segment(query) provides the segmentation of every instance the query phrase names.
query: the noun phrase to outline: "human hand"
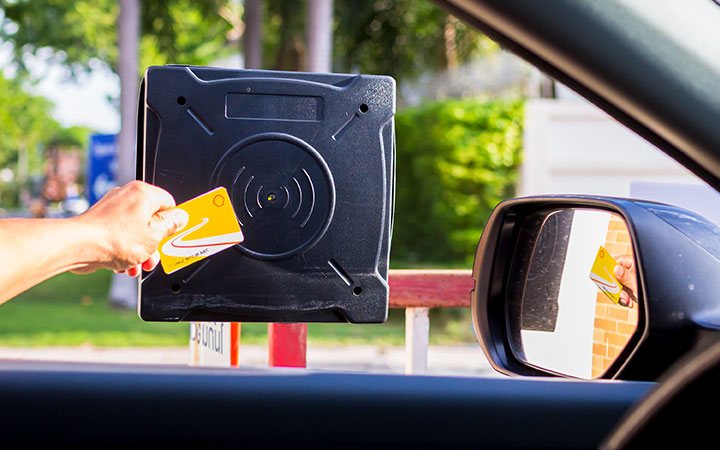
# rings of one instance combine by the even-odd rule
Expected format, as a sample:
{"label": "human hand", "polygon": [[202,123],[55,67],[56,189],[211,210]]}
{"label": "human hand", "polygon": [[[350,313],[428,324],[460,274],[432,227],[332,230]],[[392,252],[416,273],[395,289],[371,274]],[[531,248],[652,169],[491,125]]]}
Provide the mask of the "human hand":
{"label": "human hand", "polygon": [[617,264],[614,269],[614,275],[623,286],[623,289],[620,294],[619,303],[623,306],[630,308],[632,308],[634,303],[637,302],[637,282],[635,265],[633,256],[629,255],[623,255],[616,258]]}
{"label": "human hand", "polygon": [[89,273],[101,268],[105,268],[134,277],[138,276],[142,270],[153,270],[159,262],[159,255],[157,248],[161,240],[173,234],[186,225],[188,217],[183,211],[171,209],[176,205],[172,195],[163,189],[140,181],[133,181],[122,187],[112,189],[88,211],[74,219],[80,231],[88,236],[89,244],[93,249],[91,261],[87,261],[83,267],[72,271],[78,273]]}

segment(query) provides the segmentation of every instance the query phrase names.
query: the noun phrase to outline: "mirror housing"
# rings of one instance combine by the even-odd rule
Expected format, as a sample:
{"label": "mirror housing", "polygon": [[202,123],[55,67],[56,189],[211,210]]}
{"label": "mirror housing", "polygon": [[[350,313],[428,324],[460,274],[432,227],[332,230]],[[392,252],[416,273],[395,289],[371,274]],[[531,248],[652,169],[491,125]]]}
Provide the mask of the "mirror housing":
{"label": "mirror housing", "polygon": [[636,330],[613,363],[600,377],[610,379],[653,381],[680,357],[705,338],[716,339],[720,328],[720,309],[715,297],[720,291],[720,228],[694,213],[675,207],[651,202],[592,196],[543,196],[511,199],[500,203],[494,210],[484,229],[477,251],[473,271],[474,287],[471,298],[472,313],[475,330],[483,350],[494,368],[505,374],[539,376],[568,376],[527,362],[514,351],[510,330],[511,314],[517,314],[510,308],[513,272],[516,268],[520,250],[535,244],[534,237],[522,232],[527,219],[540,213],[562,210],[567,208],[597,210],[614,213],[624,220],[631,238],[637,273],[638,320]]}

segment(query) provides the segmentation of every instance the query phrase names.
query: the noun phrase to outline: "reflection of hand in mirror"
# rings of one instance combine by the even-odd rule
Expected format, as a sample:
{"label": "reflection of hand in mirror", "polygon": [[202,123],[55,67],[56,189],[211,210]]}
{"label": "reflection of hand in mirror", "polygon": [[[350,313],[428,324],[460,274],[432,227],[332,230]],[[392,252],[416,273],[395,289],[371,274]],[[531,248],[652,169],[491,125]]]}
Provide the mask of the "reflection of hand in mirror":
{"label": "reflection of hand in mirror", "polygon": [[637,302],[637,281],[633,255],[623,255],[616,258],[617,264],[614,269],[614,275],[624,287],[620,294],[619,303],[623,306],[630,308],[632,308],[634,303]]}

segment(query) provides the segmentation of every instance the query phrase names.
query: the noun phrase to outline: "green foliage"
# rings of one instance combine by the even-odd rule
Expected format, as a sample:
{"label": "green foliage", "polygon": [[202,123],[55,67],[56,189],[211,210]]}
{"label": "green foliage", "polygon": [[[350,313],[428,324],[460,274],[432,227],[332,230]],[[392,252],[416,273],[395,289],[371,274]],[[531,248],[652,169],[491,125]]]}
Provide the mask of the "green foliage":
{"label": "green foliage", "polygon": [[[116,25],[119,9],[118,3],[112,0],[26,0],[14,1],[0,0],[0,8],[6,17],[0,24],[0,38],[14,43],[15,59],[23,70],[24,56],[29,53],[57,61],[76,71],[89,69],[100,60],[117,72],[117,29]],[[230,23],[223,19],[220,13],[227,2],[223,0],[175,0],[171,1],[141,1],[141,37],[140,47],[141,71],[147,65],[168,63],[207,64],[223,50],[227,42],[226,34],[231,28]]]}
{"label": "green foliage", "polygon": [[2,97],[0,104],[0,168],[10,167],[15,171],[26,175],[39,169],[42,146],[60,131],[61,127],[51,116],[52,103],[42,97],[34,96],[25,92],[18,80],[7,80],[0,71],[0,90]]}
{"label": "green foliage", "polygon": [[452,100],[399,111],[396,117],[397,157],[397,170],[396,205],[391,257],[394,261],[415,262],[471,262],[483,227],[493,207],[500,201],[513,195],[521,151],[523,108],[522,102],[494,101],[482,103],[470,100]]}
{"label": "green foliage", "polygon": [[497,45],[482,35],[451,16],[444,10],[428,1],[406,0],[334,0],[336,23],[333,46],[334,69],[343,72],[356,72],[391,75],[399,81],[411,78],[429,71],[444,69],[467,60],[474,55],[497,51]]}
{"label": "green foliage", "polygon": [[[399,81],[412,78],[423,73],[447,68],[452,65],[462,63],[475,55],[497,51],[497,45],[451,16],[445,11],[430,2],[413,0],[334,0],[333,53],[333,70],[340,72],[355,72],[391,75]],[[307,1],[265,0],[264,5],[263,42],[264,67],[279,70],[304,70],[303,61],[306,55],[305,36]]]}
{"label": "green foliage", "polygon": [[5,18],[0,29],[0,39],[13,42],[16,62],[24,69],[24,54],[29,53],[37,54],[39,49],[48,48],[54,51],[44,53],[44,57],[66,64],[76,70],[87,67],[93,59],[108,62],[116,62],[117,55],[115,25],[118,8],[117,4],[109,0],[96,1],[92,0],[76,1],[61,0],[25,1],[0,1],[0,7],[3,11]]}
{"label": "green foliage", "polygon": [[[399,81],[432,71],[452,67],[478,54],[498,51],[496,45],[431,2],[412,0],[334,0],[333,69],[340,72],[359,72],[391,75]],[[15,60],[23,70],[26,54],[33,54],[64,64],[75,72],[88,69],[102,62],[117,71],[117,31],[118,3],[112,0],[0,0],[0,39],[14,43]],[[237,30],[243,6],[228,0],[141,1],[140,67],[170,63],[189,64],[208,64],[214,59],[240,49],[229,45],[231,32]],[[263,43],[264,67],[280,70],[304,70],[307,1],[265,0],[264,4]]]}
{"label": "green foliage", "polygon": [[227,34],[233,27],[224,17],[224,9],[228,0],[173,0],[171,1],[142,1],[141,20],[141,70],[150,65],[173,64],[207,65],[213,60],[234,50],[226,47],[228,42]]}

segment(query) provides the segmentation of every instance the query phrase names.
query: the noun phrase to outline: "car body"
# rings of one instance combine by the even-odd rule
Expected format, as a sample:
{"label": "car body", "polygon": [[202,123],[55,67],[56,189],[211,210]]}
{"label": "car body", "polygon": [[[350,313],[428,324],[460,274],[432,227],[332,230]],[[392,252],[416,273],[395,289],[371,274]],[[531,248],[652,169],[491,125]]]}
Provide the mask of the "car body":
{"label": "car body", "polygon": [[[284,448],[596,448],[627,411],[653,389],[654,383],[573,381],[553,379],[486,379],[323,373],[292,370],[232,370],[54,363],[0,362],[0,395],[3,401],[0,441],[14,446],[81,447],[134,446]],[[720,71],[707,57],[717,54],[718,40],[707,39],[720,31],[720,26],[695,25],[695,38],[705,40],[707,53],[695,54],[696,47],[677,44],[676,37],[682,34],[683,14],[667,15],[665,24],[649,23],[641,8],[656,8],[656,2],[561,0],[546,2],[526,0],[443,0],[439,4],[576,91],[681,163],[715,188],[720,188]],[[668,14],[679,8],[694,17],[709,10],[708,19],[720,14],[720,7],[709,0],[695,0],[686,2],[668,2],[657,9]]]}

